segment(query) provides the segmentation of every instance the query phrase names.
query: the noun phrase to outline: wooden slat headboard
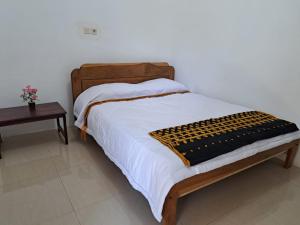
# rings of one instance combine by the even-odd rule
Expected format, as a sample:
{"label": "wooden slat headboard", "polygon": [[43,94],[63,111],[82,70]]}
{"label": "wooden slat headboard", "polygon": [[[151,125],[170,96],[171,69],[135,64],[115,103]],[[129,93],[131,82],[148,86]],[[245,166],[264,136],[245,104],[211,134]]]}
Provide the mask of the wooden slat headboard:
{"label": "wooden slat headboard", "polygon": [[174,79],[175,69],[167,63],[161,62],[163,63],[129,63],[107,64],[86,64],[82,65],[79,69],[75,69],[72,71],[71,78],[73,98],[73,102],[82,92],[90,87],[101,84],[110,83],[122,82],[129,83],[137,83],[145,81],[159,78],[163,78]]}

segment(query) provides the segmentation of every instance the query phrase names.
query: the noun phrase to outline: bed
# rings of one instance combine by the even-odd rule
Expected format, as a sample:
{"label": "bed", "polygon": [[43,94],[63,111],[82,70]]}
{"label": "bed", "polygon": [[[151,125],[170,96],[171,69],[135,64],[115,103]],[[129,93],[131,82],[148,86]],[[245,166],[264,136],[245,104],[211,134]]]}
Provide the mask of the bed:
{"label": "bed", "polygon": [[[197,94],[186,92],[152,97],[123,102],[110,102],[94,107],[88,118],[90,127],[87,131],[103,149],[105,153],[122,171],[133,187],[144,195],[150,204],[154,217],[165,225],[176,225],[176,211],[178,199],[189,194],[276,156],[285,154],[284,168],[291,168],[298,149],[300,135],[298,131],[257,142],[191,167],[185,167],[179,158],[158,141],[149,136],[149,132],[155,130],[177,125],[184,124],[212,117],[216,117],[238,112],[249,111],[250,109]],[[74,102],[85,90],[101,84],[120,83],[131,83],[135,84],[160,78],[174,80],[175,69],[167,63],[134,63],[130,64],[85,64],[71,73],[73,98]],[[81,116],[79,112],[84,110],[82,106],[75,105],[75,117]],[[81,127],[77,119],[76,126]]]}

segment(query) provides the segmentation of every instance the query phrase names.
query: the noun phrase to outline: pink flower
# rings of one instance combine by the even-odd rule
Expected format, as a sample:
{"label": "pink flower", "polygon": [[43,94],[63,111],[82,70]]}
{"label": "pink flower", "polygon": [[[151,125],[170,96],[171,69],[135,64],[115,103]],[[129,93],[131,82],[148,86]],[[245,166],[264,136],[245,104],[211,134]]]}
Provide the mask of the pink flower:
{"label": "pink flower", "polygon": [[33,102],[37,100],[38,100],[38,96],[36,94],[38,91],[38,89],[34,88],[31,87],[31,85],[27,85],[26,87],[22,89],[23,93],[20,97],[23,98],[23,101],[28,102]]}

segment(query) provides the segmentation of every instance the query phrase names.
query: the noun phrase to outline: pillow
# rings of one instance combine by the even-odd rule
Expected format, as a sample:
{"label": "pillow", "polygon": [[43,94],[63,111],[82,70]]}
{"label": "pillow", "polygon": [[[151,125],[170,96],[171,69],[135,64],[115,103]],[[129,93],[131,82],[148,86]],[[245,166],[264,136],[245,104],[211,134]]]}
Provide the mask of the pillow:
{"label": "pillow", "polygon": [[164,78],[157,79],[151,80],[136,84],[122,83],[111,83],[94,86],[86,90],[79,95],[75,102],[74,107],[74,114],[77,118],[85,108],[90,102],[97,101],[101,101],[110,99],[123,98],[128,98],[151,95],[168,93],[170,92],[187,91],[188,89],[182,84],[173,80],[168,79]]}

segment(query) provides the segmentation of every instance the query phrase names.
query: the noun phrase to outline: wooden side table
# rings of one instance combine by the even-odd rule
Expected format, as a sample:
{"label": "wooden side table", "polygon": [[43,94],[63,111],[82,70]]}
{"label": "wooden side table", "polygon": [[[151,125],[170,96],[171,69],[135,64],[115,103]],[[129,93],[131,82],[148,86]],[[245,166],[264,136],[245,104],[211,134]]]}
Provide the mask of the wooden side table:
{"label": "wooden side table", "polygon": [[[66,112],[61,105],[57,102],[50,102],[52,103],[37,104],[35,110],[30,110],[28,106],[21,106],[17,107],[5,108],[0,109],[0,127],[26,123],[39,121],[52,119],[56,119],[58,132],[63,135],[66,146],[68,143],[68,137],[66,119]],[[0,133],[0,159],[2,158],[1,153],[1,147],[2,139]],[[60,122],[60,118],[64,119],[63,120],[63,128],[61,127]]]}

